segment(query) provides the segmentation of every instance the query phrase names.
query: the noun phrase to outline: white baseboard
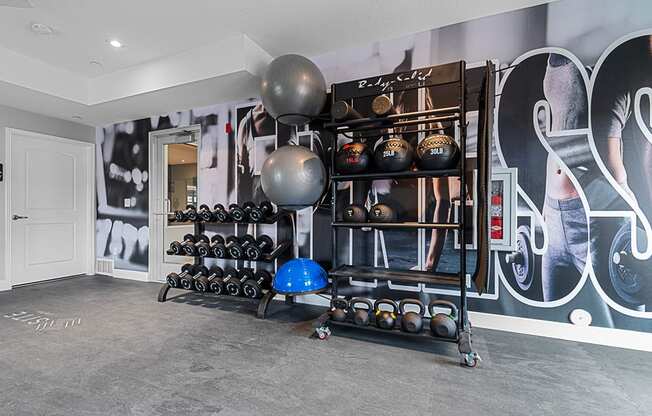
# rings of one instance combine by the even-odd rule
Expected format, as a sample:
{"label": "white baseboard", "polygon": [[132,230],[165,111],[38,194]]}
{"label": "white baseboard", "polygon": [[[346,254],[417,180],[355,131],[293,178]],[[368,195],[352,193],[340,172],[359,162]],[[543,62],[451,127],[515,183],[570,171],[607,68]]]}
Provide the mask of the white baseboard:
{"label": "white baseboard", "polygon": [[[566,340],[643,351],[652,352],[652,333],[591,326],[582,326],[566,323],[492,314],[469,311],[469,318],[474,327],[488,329]],[[317,295],[308,295],[295,298],[297,302],[314,305],[329,307],[329,301]]]}
{"label": "white baseboard", "polygon": [[143,282],[149,282],[149,276],[147,272],[140,271],[136,271],[120,269],[113,269],[113,272],[109,275],[116,278],[138,281]]}
{"label": "white baseboard", "polygon": [[8,291],[12,289],[12,287],[8,280],[0,280],[0,291]]}

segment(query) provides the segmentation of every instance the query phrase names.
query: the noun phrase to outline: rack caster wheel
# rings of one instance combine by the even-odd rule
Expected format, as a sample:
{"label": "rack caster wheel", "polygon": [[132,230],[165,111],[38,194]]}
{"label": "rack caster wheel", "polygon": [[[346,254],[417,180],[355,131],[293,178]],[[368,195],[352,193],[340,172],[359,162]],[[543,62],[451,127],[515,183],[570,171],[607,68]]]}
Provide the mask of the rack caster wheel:
{"label": "rack caster wheel", "polygon": [[467,367],[471,368],[475,368],[482,360],[480,356],[476,353],[474,352],[470,352],[472,353],[462,353],[461,356],[461,364]]}
{"label": "rack caster wheel", "polygon": [[314,333],[317,338],[321,340],[325,340],[330,337],[331,333],[331,331],[329,327],[323,326],[324,327],[319,327],[315,329],[315,333]]}

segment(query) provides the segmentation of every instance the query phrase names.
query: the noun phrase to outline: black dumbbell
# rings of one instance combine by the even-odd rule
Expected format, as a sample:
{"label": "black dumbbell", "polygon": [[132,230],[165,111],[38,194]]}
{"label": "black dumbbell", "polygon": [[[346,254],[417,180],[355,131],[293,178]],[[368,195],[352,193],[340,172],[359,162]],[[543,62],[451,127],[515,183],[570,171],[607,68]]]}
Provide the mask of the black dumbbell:
{"label": "black dumbbell", "polygon": [[186,255],[189,256],[195,256],[199,255],[198,250],[198,245],[201,241],[206,245],[210,245],[210,239],[205,235],[203,234],[195,237],[195,242],[186,243],[183,248]]}
{"label": "black dumbbell", "polygon": [[220,235],[216,235],[212,236],[211,239],[210,252],[214,257],[221,258],[226,258],[226,250],[224,238]]}
{"label": "black dumbbell", "polygon": [[241,282],[240,282],[238,270],[232,267],[228,267],[224,268],[223,287],[226,293],[230,295],[236,296],[240,294],[241,288]]}
{"label": "black dumbbell", "polygon": [[212,239],[208,241],[208,237],[204,235],[200,235],[198,240],[196,244],[195,242],[195,247],[196,255],[197,255],[201,257],[210,256],[211,252],[211,245]]}
{"label": "black dumbbell", "polygon": [[179,242],[180,241],[174,241],[170,243],[170,247],[166,254],[173,255],[184,255],[185,251],[185,246],[189,244],[195,244],[196,240],[195,236],[191,234],[187,234],[183,236],[183,241]]}
{"label": "black dumbbell", "polygon": [[243,208],[236,204],[231,204],[229,207],[229,215],[234,222],[242,222],[246,221],[247,217],[246,213]]}
{"label": "black dumbbell", "polygon": [[178,288],[181,286],[180,282],[181,278],[182,278],[189,274],[193,274],[195,266],[191,264],[187,263],[181,267],[181,273],[178,274],[173,272],[167,275],[166,280],[169,286],[173,288]]}
{"label": "black dumbbell", "polygon": [[180,278],[180,283],[182,288],[187,290],[191,290],[195,288],[195,282],[199,277],[203,276],[207,276],[209,272],[206,266],[200,265],[194,267],[193,274],[189,273]]}
{"label": "black dumbbell", "polygon": [[229,294],[233,296],[239,296],[243,295],[243,286],[246,281],[254,279],[254,274],[253,269],[249,268],[244,268],[238,271],[238,278],[232,280],[226,285],[226,289]]}
{"label": "black dumbbell", "polygon": [[175,211],[175,217],[176,221],[180,222],[187,221],[196,221],[197,219],[197,213],[196,208],[192,205],[187,205],[185,210],[181,210]]}
{"label": "black dumbbell", "polygon": [[253,279],[246,280],[243,284],[242,290],[245,296],[251,298],[258,298],[262,297],[263,293],[263,289],[267,289],[271,286],[272,276],[268,271],[264,270],[259,270],[254,273]]}
{"label": "black dumbbell", "polygon": [[205,222],[210,222],[214,220],[214,217],[212,211],[211,211],[209,206],[205,204],[201,204],[197,213],[197,214],[200,219]]}
{"label": "black dumbbell", "polygon": [[230,255],[230,247],[236,244],[239,244],[239,240],[237,236],[228,236],[225,243],[224,247],[224,251],[223,258],[228,258]]}
{"label": "black dumbbell", "polygon": [[260,259],[265,254],[271,252],[274,244],[273,240],[269,236],[265,235],[261,235],[254,243],[248,245],[246,249],[246,255],[249,260],[255,261]]}
{"label": "black dumbbell", "polygon": [[264,221],[270,217],[274,214],[274,209],[270,201],[262,201],[258,207],[254,206],[250,209],[249,213],[249,217],[251,221],[256,223]]}
{"label": "black dumbbell", "polygon": [[219,279],[218,289],[217,294],[221,293],[221,278],[223,274],[223,270],[219,266],[215,265],[209,269],[208,275],[203,275],[197,278],[195,285],[196,289],[200,292],[205,292],[212,291],[213,283],[216,279]]}
{"label": "black dumbbell", "polygon": [[228,250],[229,256],[235,259],[243,259],[245,256],[247,247],[251,245],[256,243],[256,239],[251,235],[247,234],[237,239],[239,240],[230,244]]}
{"label": "black dumbbell", "polygon": [[213,213],[212,214],[215,219],[219,222],[223,222],[222,223],[231,221],[229,214],[226,210],[223,205],[218,203],[214,207]]}

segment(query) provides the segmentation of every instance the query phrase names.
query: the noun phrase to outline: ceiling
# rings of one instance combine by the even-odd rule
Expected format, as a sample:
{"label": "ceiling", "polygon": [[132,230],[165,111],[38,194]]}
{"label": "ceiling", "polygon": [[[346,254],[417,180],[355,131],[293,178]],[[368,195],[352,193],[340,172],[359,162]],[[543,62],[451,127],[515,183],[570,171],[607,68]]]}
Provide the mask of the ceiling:
{"label": "ceiling", "polygon": [[188,144],[168,144],[168,165],[197,164],[197,146]]}
{"label": "ceiling", "polygon": [[[390,1],[366,0],[348,1],[340,0],[318,1],[310,0],[222,1],[200,0],[0,0],[0,4],[30,5],[34,7],[0,7],[0,91],[15,86],[50,96],[49,102],[64,99],[83,119],[88,124],[114,122],[125,115],[104,111],[94,114],[91,107],[153,93],[215,78],[237,76],[242,82],[255,84],[256,78],[271,58],[286,53],[298,53],[311,56],[346,47],[399,36],[488,15],[547,2],[543,0],[398,0]],[[34,102],[31,109],[68,119],[73,115]],[[53,28],[53,35],[36,35],[30,28],[33,23],[41,23]],[[125,46],[117,50],[107,43],[112,39],[119,39]],[[173,99],[169,104],[170,110],[183,108],[174,105],[188,105],[187,98],[176,104]],[[28,108],[32,98],[23,98],[17,101]],[[134,113],[153,114],[141,105]],[[218,95],[209,97],[217,102],[226,100]],[[241,98],[247,98],[252,90],[244,90]]]}

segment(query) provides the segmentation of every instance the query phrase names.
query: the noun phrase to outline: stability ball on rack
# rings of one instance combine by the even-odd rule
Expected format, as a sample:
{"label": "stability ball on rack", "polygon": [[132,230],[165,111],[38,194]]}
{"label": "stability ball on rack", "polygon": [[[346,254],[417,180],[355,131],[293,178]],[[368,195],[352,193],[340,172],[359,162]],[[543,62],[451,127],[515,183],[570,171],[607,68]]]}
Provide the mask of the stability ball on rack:
{"label": "stability ball on rack", "polygon": [[324,76],[316,65],[308,59],[300,55],[288,54],[276,58],[268,66],[262,78],[261,85],[261,93],[263,105],[269,114],[280,123],[291,125],[304,125],[321,113],[326,101],[326,84]]}
{"label": "stability ball on rack", "polygon": [[261,170],[261,183],[263,191],[269,200],[277,205],[286,209],[298,209],[311,206],[318,201],[324,192],[327,180],[327,175],[325,167],[318,155],[303,146],[295,145],[287,145],[279,148],[269,155],[265,161]]}

